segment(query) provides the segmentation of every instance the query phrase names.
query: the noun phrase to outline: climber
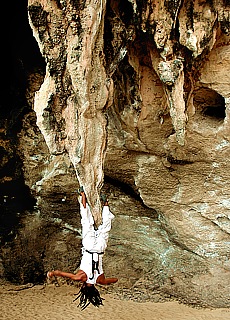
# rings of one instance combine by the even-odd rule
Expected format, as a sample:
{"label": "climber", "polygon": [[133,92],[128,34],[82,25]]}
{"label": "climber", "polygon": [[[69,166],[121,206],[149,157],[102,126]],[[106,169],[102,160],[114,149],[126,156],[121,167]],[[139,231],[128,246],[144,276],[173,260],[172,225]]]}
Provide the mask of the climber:
{"label": "climber", "polygon": [[103,203],[102,218],[102,223],[96,231],[94,225],[94,221],[82,186],[79,190],[79,198],[82,229],[82,258],[78,272],[75,274],[64,272],[57,270],[51,271],[47,273],[47,278],[57,277],[55,276],[65,277],[77,281],[83,282],[82,286],[75,300],[80,298],[79,306],[84,310],[91,302],[95,307],[103,304],[99,293],[94,284],[108,285],[117,282],[118,278],[105,278],[102,265],[102,260],[104,252],[107,246],[108,238],[111,227],[111,222],[114,217],[114,215],[110,212],[107,199],[102,196]]}

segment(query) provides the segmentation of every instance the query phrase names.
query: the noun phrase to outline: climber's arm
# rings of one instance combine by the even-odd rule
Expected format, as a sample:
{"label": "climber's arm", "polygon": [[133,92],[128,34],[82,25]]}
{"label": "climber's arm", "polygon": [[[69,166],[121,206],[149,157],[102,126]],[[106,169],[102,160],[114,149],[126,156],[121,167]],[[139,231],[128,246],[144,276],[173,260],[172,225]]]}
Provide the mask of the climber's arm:
{"label": "climber's arm", "polygon": [[97,279],[96,283],[103,285],[108,285],[112,283],[116,283],[118,280],[118,278],[105,278],[105,275],[103,274],[101,274]]}
{"label": "climber's arm", "polygon": [[47,274],[47,278],[51,278],[56,276],[61,277],[68,278],[75,281],[80,281],[85,282],[87,280],[87,276],[85,272],[81,270],[77,270],[79,271],[75,274],[61,271],[57,270],[52,270],[54,271],[49,271]]}

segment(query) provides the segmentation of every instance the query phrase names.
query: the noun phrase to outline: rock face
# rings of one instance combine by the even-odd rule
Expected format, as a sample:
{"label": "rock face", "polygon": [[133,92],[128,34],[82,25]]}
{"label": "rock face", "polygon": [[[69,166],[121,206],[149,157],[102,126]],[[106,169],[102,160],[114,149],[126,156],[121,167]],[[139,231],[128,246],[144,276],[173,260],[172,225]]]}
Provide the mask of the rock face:
{"label": "rock face", "polygon": [[[118,285],[114,289],[122,295],[141,300],[155,300],[173,297],[194,305],[229,307],[230,241],[230,198],[228,185],[230,168],[228,159],[230,155],[230,3],[226,1],[140,1],[130,0],[114,1],[28,0],[29,24],[45,62],[39,64],[40,70],[30,70],[26,75],[26,88],[22,93],[28,108],[18,120],[22,124],[15,132],[17,152],[11,139],[0,138],[4,156],[0,162],[3,169],[2,188],[6,200],[6,162],[17,157],[21,167],[19,177],[29,189],[27,200],[33,195],[37,205],[23,207],[21,216],[15,222],[16,230],[9,226],[3,230],[2,274],[10,280],[16,272],[18,281],[24,282],[41,280],[45,270],[54,266],[60,269],[75,269],[79,266],[81,241],[79,216],[75,190],[83,184],[92,209],[96,225],[100,223],[101,205],[99,195],[101,190],[108,194],[111,209],[116,216],[105,261],[105,272],[120,277]],[[10,122],[4,122],[1,129],[7,131]],[[33,273],[19,266],[21,260]],[[9,120],[11,115],[7,114],[1,117]]]}

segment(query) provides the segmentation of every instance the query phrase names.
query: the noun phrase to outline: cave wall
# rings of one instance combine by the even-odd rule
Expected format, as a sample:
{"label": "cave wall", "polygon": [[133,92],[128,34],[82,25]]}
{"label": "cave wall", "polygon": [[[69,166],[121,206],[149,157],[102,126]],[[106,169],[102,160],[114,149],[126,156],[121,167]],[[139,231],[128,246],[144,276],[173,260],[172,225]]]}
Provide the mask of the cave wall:
{"label": "cave wall", "polygon": [[[229,50],[229,16],[230,4],[226,1],[69,1],[24,0],[20,35],[25,38],[16,37],[18,42],[23,41],[25,46],[16,45],[10,49],[11,56],[7,59],[22,67],[12,69],[23,83],[19,86],[7,70],[7,81],[1,111],[1,147],[3,151],[1,185],[1,204],[7,214],[1,215],[3,226],[1,236],[2,244],[0,269],[2,278],[21,283],[41,281],[48,269],[53,267],[73,271],[79,266],[81,239],[76,190],[80,184],[84,186],[93,211],[96,223],[100,223],[99,191],[107,192],[112,212],[116,215],[105,260],[105,273],[119,276],[119,283],[110,289],[124,297],[145,301],[150,299],[156,301],[173,297],[184,302],[196,305],[223,307],[229,306],[229,264],[230,238],[228,177],[229,139]],[[24,194],[17,199],[16,209],[12,210],[11,203],[20,189]],[[19,8],[15,7],[15,24],[11,25],[15,33],[20,15],[16,14]],[[20,52],[22,47],[31,48],[31,55],[27,50]],[[13,195],[8,194],[12,187],[16,190]],[[12,121],[16,124],[9,134]],[[13,215],[15,224],[9,223]],[[10,165],[10,158],[16,165]]]}

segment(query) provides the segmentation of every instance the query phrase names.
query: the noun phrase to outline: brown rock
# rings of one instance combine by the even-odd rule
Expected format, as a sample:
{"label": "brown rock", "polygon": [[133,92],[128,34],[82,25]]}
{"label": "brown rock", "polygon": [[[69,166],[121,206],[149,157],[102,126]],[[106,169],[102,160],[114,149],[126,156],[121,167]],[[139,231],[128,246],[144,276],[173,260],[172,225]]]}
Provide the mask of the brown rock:
{"label": "brown rock", "polygon": [[[59,1],[29,0],[28,7],[30,25],[46,63],[46,76],[34,72],[28,77],[26,97],[31,110],[23,115],[22,126],[18,133],[18,153],[22,166],[22,176],[37,202],[36,206],[25,214],[17,231],[17,237],[5,246],[1,270],[7,270],[15,256],[9,277],[14,273],[21,258],[31,262],[28,266],[34,270],[39,266],[39,274],[51,267],[76,270],[80,260],[80,221],[75,190],[83,184],[96,224],[100,223],[101,205],[99,195],[101,188],[108,194],[111,209],[116,215],[105,260],[105,273],[119,276],[120,280],[113,290],[139,300],[176,298],[190,304],[202,306],[229,307],[230,238],[229,161],[229,98],[230,93],[229,50],[229,6],[226,1],[148,1],[90,1],[80,3],[67,0]],[[14,153],[11,143],[2,137],[1,144],[5,151],[0,166],[5,166]],[[32,278],[19,268],[18,280],[22,282]],[[35,248],[39,254],[28,255],[28,248]],[[2,181],[8,180],[6,174]]]}

